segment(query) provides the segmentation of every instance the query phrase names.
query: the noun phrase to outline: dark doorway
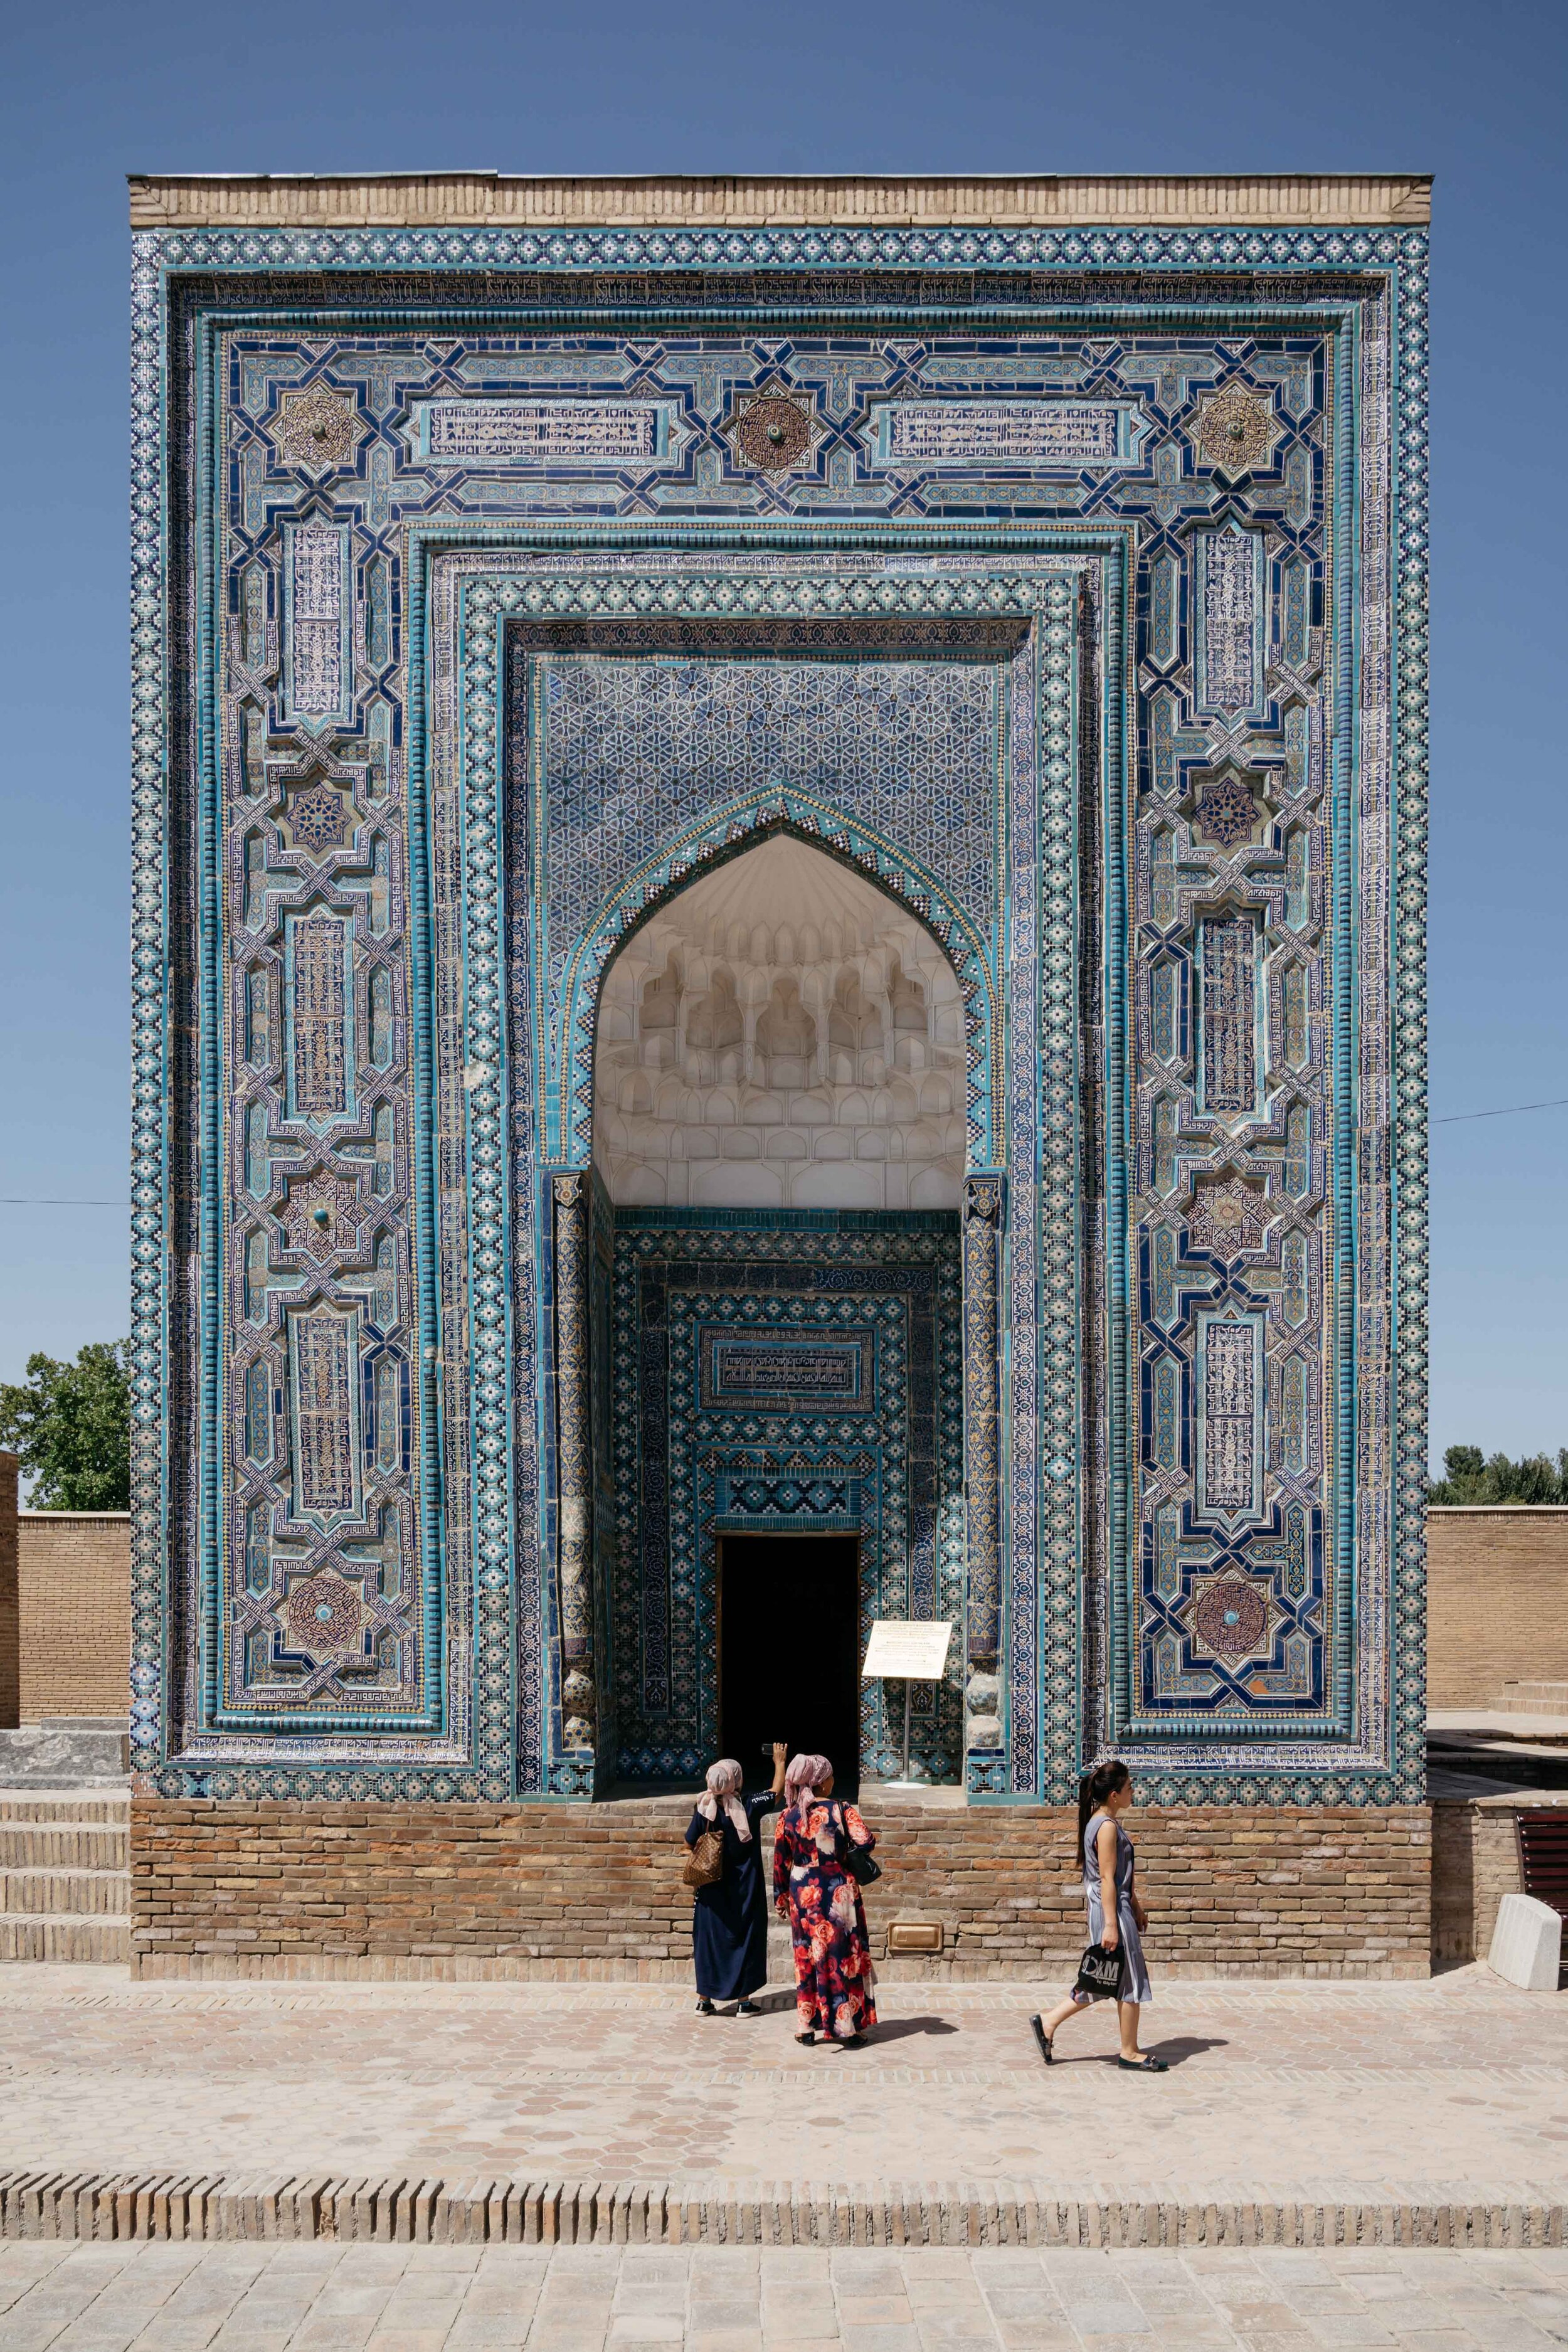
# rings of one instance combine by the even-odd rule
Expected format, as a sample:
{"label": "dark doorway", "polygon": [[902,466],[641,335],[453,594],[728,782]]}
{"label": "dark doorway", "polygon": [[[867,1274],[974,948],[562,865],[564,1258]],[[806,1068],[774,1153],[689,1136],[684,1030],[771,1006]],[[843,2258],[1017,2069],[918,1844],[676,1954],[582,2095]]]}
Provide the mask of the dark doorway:
{"label": "dark doorway", "polygon": [[791,1753],[817,1751],[834,1764],[837,1792],[853,1799],[858,1787],[858,1540],[835,1536],[760,1536],[728,1534],[720,1538],[719,1665],[721,1749],[742,1762],[749,1787],[766,1781],[773,1769],[763,1754],[773,1739],[786,1740]]}

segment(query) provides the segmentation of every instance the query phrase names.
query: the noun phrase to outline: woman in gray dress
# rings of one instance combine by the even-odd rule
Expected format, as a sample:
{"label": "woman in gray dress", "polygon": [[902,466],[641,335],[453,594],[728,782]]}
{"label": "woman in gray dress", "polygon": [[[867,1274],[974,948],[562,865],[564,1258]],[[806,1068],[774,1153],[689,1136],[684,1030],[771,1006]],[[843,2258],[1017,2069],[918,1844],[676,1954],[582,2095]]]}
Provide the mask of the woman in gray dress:
{"label": "woman in gray dress", "polygon": [[[1079,1845],[1090,1944],[1124,1951],[1125,1964],[1118,2004],[1121,2068],[1148,2074],[1168,2072],[1166,2062],[1141,2052],[1139,2042],[1141,2008],[1153,1998],[1140,1939],[1148,1917],[1134,1890],[1135,1863],[1133,1845],[1119,1817],[1133,1803],[1133,1788],[1127,1766],[1117,1759],[1098,1766],[1081,1781],[1079,1814]],[[1090,2004],[1091,1996],[1076,1990],[1047,2018],[1033,2016],[1031,2025],[1044,2061],[1053,2063],[1055,2033],[1064,2022]]]}

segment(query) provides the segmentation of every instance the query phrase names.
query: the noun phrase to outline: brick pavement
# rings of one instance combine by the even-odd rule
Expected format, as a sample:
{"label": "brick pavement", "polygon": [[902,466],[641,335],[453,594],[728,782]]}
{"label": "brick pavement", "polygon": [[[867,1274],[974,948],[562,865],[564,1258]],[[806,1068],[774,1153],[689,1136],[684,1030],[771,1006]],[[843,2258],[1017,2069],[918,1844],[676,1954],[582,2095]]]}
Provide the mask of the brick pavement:
{"label": "brick pavement", "polygon": [[[1054,1989],[885,1986],[878,2037],[860,2052],[800,2051],[784,2003],[756,2021],[696,2018],[689,1996],[658,1985],[133,1983],[118,1969],[0,1969],[0,2191],[6,2172],[216,2179],[236,2193],[184,2231],[437,2236],[437,2191],[477,2199],[480,2218],[451,2220],[449,2234],[975,2242],[1408,2239],[1405,2212],[1428,2217],[1415,2236],[1497,2244],[1561,2238],[1568,2200],[1568,2000],[1517,1992],[1479,1969],[1421,1984],[1175,1982],[1148,2013],[1146,2040],[1174,2062],[1165,2078],[1140,2082],[1113,2069],[1114,2019],[1100,2011],[1061,2041],[1064,2063],[1047,2072],[1035,2058],[1026,2018]],[[265,2218],[261,2180],[314,2184],[282,2220]],[[533,2184],[514,2212],[486,2195],[495,2184]],[[141,2228],[134,2219],[105,2225],[100,2200],[71,2231]]]}
{"label": "brick pavement", "polygon": [[0,2343],[10,2352],[1129,2352],[1172,2347],[1311,2352],[1379,2347],[1404,2352],[1546,2352],[1568,2340],[1568,2252],[1503,2253],[1416,2251],[1032,2252],[714,2248],[668,2249],[121,2245],[72,2245],[0,2243]]}

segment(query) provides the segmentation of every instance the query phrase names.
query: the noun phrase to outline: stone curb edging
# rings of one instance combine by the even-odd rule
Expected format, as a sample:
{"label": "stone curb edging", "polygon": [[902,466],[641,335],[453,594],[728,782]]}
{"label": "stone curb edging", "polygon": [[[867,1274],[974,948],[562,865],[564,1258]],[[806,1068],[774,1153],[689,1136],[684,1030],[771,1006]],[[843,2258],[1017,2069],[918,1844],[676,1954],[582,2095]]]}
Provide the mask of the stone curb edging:
{"label": "stone curb edging", "polygon": [[240,2241],[525,2245],[727,2243],[734,2245],[1131,2248],[1193,2246],[1535,2248],[1564,2244],[1564,2205],[1475,2202],[1064,2200],[1021,2184],[697,2183],[687,2185],[316,2176],[16,2171],[0,2172],[0,2239]]}

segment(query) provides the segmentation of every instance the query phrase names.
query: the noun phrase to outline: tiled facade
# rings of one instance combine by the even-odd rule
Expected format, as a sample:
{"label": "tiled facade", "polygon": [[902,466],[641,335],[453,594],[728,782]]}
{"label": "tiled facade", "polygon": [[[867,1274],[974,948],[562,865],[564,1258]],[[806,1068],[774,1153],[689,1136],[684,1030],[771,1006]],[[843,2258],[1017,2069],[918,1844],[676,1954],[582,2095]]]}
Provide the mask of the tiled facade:
{"label": "tiled facade", "polygon": [[[632,1266],[732,1260],[744,1277],[687,1287],[692,1360],[668,1358],[665,1411],[710,1418],[701,1335],[768,1300],[786,1249],[803,1308],[881,1248],[906,1271],[929,1245],[939,1294],[930,1402],[877,1427],[876,1531],[859,1516],[868,1606],[916,1595],[963,1621],[971,1734],[953,1689],[927,1759],[982,1801],[1066,1802],[1085,1758],[1114,1744],[1163,1804],[1391,1807],[1422,1797],[1425,227],[1409,187],[1366,195],[1366,220],[1169,226],[531,226],[517,218],[300,225],[291,196],[216,183],[205,226],[188,189],[141,190],[135,267],[137,1064],[136,1761],[147,1790],[172,1797],[502,1802],[689,1763],[704,1743],[702,1478],[780,1490],[765,1433],[695,1478],[689,1545],[652,1545],[624,1450],[649,1424]],[[719,1213],[691,1226],[642,1223],[592,1179],[595,1012],[616,949],[685,884],[784,833],[858,871],[941,949],[963,1006],[964,1162],[957,1211]],[[863,1331],[868,1356],[915,1344],[914,1292],[890,1286]],[[831,1427],[806,1467],[852,1475]],[[934,1463],[929,1530],[910,1465]]]}

